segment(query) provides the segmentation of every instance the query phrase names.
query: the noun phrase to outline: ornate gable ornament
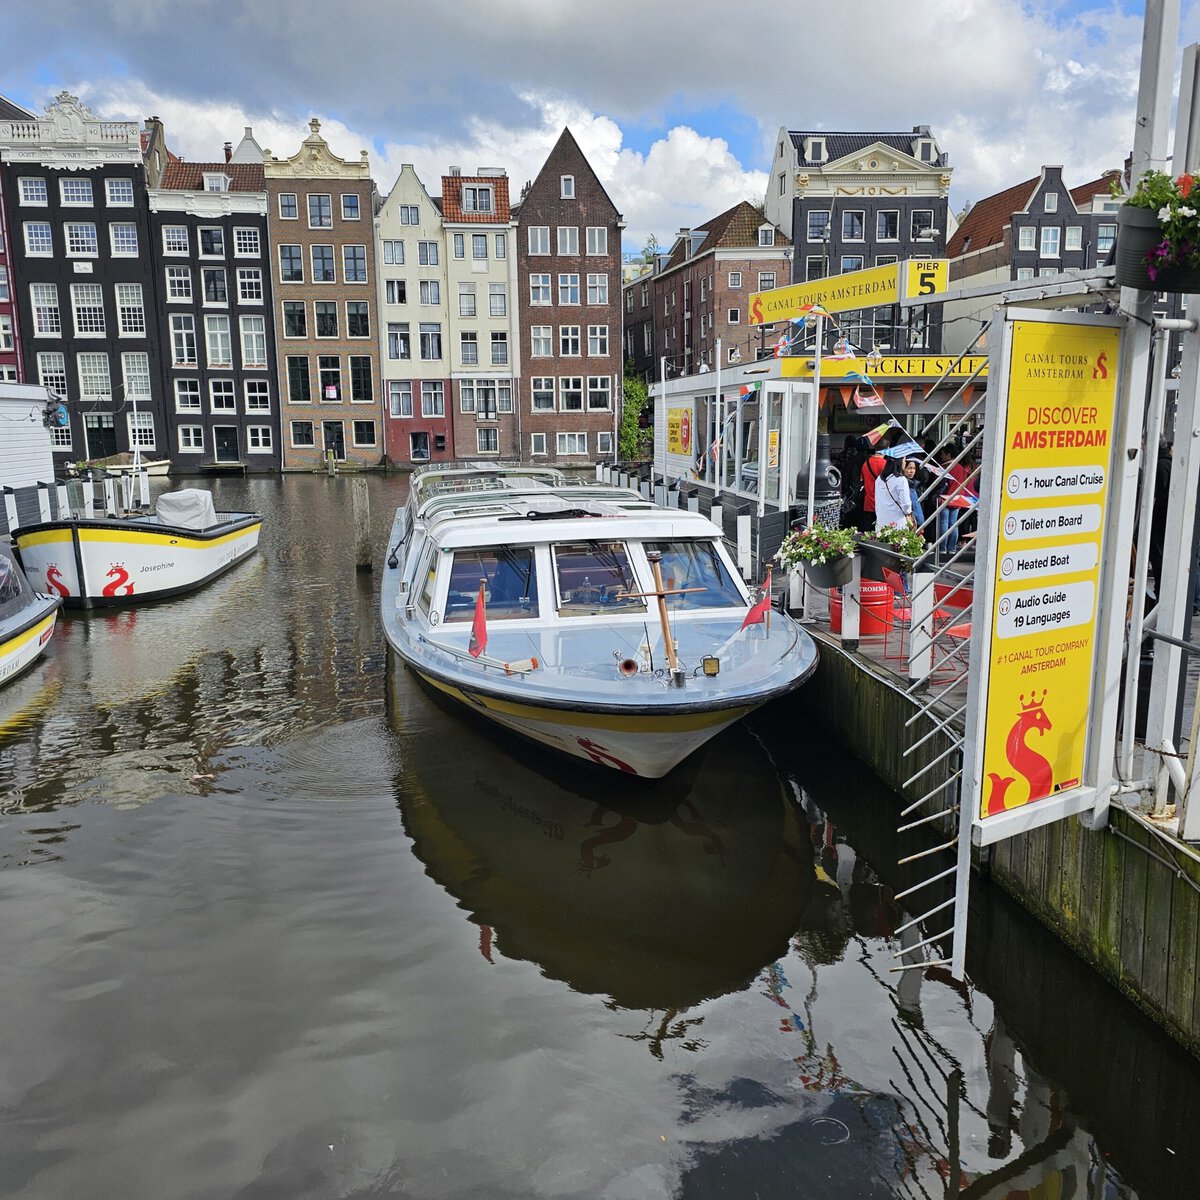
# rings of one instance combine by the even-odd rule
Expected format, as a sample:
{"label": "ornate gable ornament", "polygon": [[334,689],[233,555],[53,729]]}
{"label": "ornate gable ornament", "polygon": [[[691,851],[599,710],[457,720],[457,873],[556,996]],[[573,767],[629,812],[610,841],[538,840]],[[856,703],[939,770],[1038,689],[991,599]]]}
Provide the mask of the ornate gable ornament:
{"label": "ornate gable ornament", "polygon": [[268,179],[291,178],[334,177],[360,180],[370,178],[369,156],[366,150],[360,151],[360,162],[353,162],[342,159],[331,152],[325,139],[319,135],[320,121],[314,117],[309,122],[310,134],[302,143],[297,154],[287,159],[275,159],[269,149],[263,148],[264,173]]}
{"label": "ornate gable ornament", "polygon": [[46,105],[44,115],[30,120],[0,121],[0,151],[7,161],[36,161],[48,165],[71,167],[85,167],[108,161],[136,161],[140,159],[140,131],[136,122],[101,120],[75,96],[64,90],[50,103]]}

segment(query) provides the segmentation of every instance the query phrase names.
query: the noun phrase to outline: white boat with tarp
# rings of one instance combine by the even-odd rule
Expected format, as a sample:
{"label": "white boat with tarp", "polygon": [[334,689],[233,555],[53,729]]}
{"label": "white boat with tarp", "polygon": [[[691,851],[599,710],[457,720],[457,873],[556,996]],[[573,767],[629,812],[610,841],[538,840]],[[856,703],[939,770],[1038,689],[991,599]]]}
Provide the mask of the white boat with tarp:
{"label": "white boat with tarp", "polygon": [[756,598],[740,579],[717,526],[698,513],[655,505],[630,488],[568,480],[561,472],[543,468],[432,468],[413,476],[407,505],[396,511],[381,588],[381,621],[390,646],[423,681],[497,724],[572,757],[637,776],[660,778],[715,734],[768,701],[796,689],[817,666],[816,644],[796,622],[771,610],[769,590]]}
{"label": "white boat with tarp", "polygon": [[0,687],[14,679],[34,663],[45,649],[53,634],[60,602],[58,598],[36,592],[5,546],[0,546]]}

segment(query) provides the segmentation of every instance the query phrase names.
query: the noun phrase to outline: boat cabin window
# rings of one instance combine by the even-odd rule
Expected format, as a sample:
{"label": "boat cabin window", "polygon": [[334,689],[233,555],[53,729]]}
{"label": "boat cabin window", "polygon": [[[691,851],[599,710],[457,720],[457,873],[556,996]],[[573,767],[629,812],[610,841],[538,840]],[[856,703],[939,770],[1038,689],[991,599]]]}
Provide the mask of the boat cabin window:
{"label": "boat cabin window", "polygon": [[420,590],[417,604],[424,613],[429,614],[432,606],[437,563],[436,552],[431,548],[426,550],[423,564],[418,579]]}
{"label": "boat cabin window", "polygon": [[675,608],[744,607],[745,601],[726,568],[713,540],[686,540],[675,542],[646,542],[646,551],[657,551],[661,553],[660,569],[665,589],[704,589],[666,597],[668,604]]}
{"label": "boat cabin window", "polygon": [[484,580],[486,612],[488,621],[534,617],[538,612],[537,580],[533,548],[529,546],[497,546],[454,551],[444,618],[446,622],[463,622],[473,620],[480,582]]}
{"label": "boat cabin window", "polygon": [[645,612],[645,598],[629,598],[626,593],[641,591],[633,575],[625,545],[620,542],[592,542],[560,543],[552,547],[559,614],[564,617],[616,612]]}

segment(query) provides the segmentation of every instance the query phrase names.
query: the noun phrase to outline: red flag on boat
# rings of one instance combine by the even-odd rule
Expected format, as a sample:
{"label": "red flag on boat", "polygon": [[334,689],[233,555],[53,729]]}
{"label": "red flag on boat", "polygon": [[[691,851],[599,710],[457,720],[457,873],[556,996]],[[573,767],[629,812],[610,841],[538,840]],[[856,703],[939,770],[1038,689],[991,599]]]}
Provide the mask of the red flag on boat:
{"label": "red flag on boat", "polygon": [[748,610],[740,629],[744,629],[751,624],[761,623],[765,621],[771,604],[771,568],[769,567],[760,600]]}
{"label": "red flag on boat", "polygon": [[471,635],[468,650],[471,656],[479,657],[486,649],[488,639],[486,621],[485,580],[481,580],[475,608]]}

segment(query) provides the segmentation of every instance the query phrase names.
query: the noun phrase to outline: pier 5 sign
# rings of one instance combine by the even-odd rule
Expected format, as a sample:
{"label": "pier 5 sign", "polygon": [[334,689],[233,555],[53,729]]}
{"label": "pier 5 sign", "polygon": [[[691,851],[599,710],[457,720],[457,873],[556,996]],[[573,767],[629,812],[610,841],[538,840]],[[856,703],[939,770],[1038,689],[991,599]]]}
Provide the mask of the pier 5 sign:
{"label": "pier 5 sign", "polygon": [[988,510],[992,518],[988,559],[992,621],[981,643],[982,673],[979,724],[983,732],[976,817],[986,844],[988,823],[1012,811],[1052,800],[1085,787],[1084,766],[1093,693],[1096,624],[1120,341],[1120,331],[1112,325],[1076,319],[1012,319],[1007,340],[1007,398],[995,411],[999,423],[988,443],[1001,465],[987,474],[998,493]]}

